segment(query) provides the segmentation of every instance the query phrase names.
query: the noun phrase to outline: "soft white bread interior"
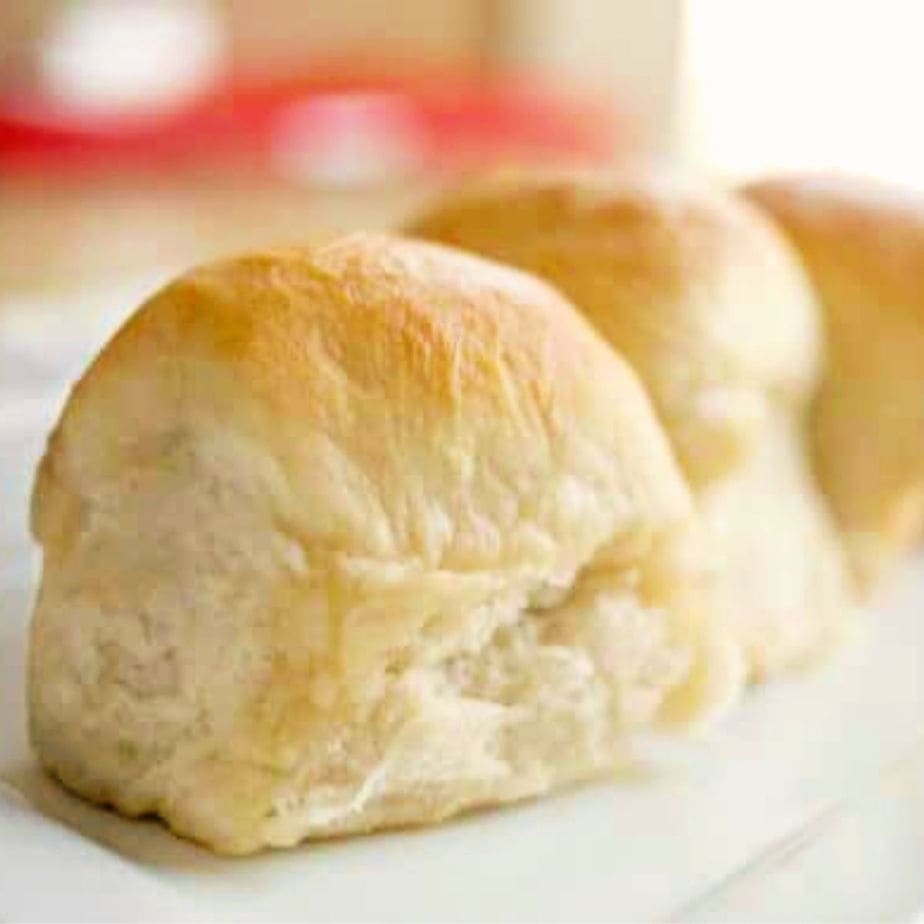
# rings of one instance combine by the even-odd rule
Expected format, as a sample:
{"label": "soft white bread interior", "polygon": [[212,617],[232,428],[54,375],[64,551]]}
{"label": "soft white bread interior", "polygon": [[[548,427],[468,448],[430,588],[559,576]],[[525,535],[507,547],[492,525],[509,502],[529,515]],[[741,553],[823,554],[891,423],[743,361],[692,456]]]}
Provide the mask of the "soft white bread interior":
{"label": "soft white bread interior", "polygon": [[848,621],[851,608],[840,540],[813,479],[805,438],[805,419],[824,359],[818,306],[795,254],[775,226],[756,209],[732,195],[681,180],[644,175],[598,178],[532,175],[479,181],[449,195],[408,227],[412,234],[451,244],[541,275],[568,296],[615,348],[630,361],[648,389],[697,498],[726,612],[748,651],[753,675],[761,676],[808,659],[827,649]]}
{"label": "soft white bread interior", "polygon": [[819,295],[828,327],[829,359],[812,417],[815,461],[819,477],[848,542],[852,563],[861,587],[867,591],[924,534],[924,202],[922,198],[868,181],[810,176],[791,176],[761,181],[746,188],[745,193],[776,220],[797,247]]}
{"label": "soft white bread interior", "polygon": [[712,621],[691,532],[692,502],[652,408],[633,372],[552,288],[524,274],[440,247],[377,235],[356,235],[309,250],[278,251],[211,265],[184,276],[148,301],[110,342],[75,387],[49,443],[33,494],[33,529],[45,557],[32,628],[28,686],[32,738],[42,762],[71,789],[132,815],[156,812],[175,830],[223,852],[242,853],[316,836],[435,821],[468,808],[526,797],[614,767],[632,728],[707,716],[733,700],[741,677],[738,649]]}

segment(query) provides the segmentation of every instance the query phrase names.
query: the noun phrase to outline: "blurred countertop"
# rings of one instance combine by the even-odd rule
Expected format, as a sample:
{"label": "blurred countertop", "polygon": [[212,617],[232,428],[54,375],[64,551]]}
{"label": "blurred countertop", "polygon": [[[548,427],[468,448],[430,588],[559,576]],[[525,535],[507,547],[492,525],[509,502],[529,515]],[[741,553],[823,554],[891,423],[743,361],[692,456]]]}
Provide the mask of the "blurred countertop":
{"label": "blurred countertop", "polygon": [[155,269],[177,271],[192,264],[236,251],[303,242],[324,232],[385,228],[399,224],[432,190],[432,184],[417,182],[359,190],[311,189],[288,183],[252,179],[191,176],[180,179],[132,178],[57,182],[45,177],[0,181],[0,304],[20,295],[54,293]]}

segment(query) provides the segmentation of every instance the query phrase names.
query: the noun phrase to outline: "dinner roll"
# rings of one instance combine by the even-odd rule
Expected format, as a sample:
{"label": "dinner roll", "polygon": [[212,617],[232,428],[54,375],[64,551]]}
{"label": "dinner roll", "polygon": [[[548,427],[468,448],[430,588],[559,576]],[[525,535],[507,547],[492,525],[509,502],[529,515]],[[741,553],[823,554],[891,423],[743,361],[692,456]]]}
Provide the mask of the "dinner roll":
{"label": "dinner roll", "polygon": [[820,296],[828,327],[831,354],[814,411],[814,450],[818,473],[843,531],[847,534],[854,568],[863,588],[871,589],[884,570],[920,539],[924,528],[924,200],[870,181],[799,176],[766,180],[747,187],[746,194],[773,216],[798,248]]}
{"label": "dinner roll", "polygon": [[803,420],[824,360],[817,304],[795,255],[769,220],[735,196],[672,178],[636,174],[618,178],[534,175],[479,181],[449,195],[409,226],[412,234],[452,244],[536,273],[558,286],[632,364],[649,391],[698,502],[726,612],[749,653],[752,673],[758,677],[806,660],[829,647],[847,621],[850,605],[839,538],[814,483],[803,437]]}
{"label": "dinner roll", "polygon": [[533,277],[446,249],[379,235],[354,235],[314,248],[252,255],[194,270],[155,295],[123,327],[73,389],[41,464],[33,497],[33,530],[45,559],[32,626],[29,689],[31,736],[42,762],[72,790],[131,815],[156,812],[176,831],[227,854],[293,844],[304,838],[436,821],[468,808],[519,799],[613,768],[632,729],[709,717],[734,699],[740,675],[737,648],[711,617],[691,532],[692,502],[648,401],[634,374],[559,295]]}

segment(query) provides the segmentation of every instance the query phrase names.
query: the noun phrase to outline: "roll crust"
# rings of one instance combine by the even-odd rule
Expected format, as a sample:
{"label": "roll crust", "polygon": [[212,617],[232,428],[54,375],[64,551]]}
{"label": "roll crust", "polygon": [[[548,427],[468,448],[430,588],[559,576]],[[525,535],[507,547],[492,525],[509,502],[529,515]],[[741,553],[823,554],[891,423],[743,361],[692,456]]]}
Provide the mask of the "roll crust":
{"label": "roll crust", "polygon": [[613,768],[633,727],[710,715],[733,700],[740,680],[736,645],[712,622],[692,533],[692,500],[637,377],[556,292],[530,276],[439,247],[380,235],[356,235],[314,248],[259,254],[204,267],[174,282],[139,308],[73,389],[41,462],[33,497],[33,530],[45,556],[30,645],[29,698],[31,735],[42,762],[72,790],[131,815],[156,812],[175,830],[222,852],[242,853],[319,836],[430,822],[476,806],[522,798]]}
{"label": "roll crust", "polygon": [[797,247],[823,306],[830,344],[828,365],[813,410],[814,460],[822,483],[849,544],[852,564],[861,587],[869,593],[883,576],[924,534],[924,290],[924,201],[914,195],[867,180],[806,175],[772,178],[751,184],[743,192],[774,219]]}

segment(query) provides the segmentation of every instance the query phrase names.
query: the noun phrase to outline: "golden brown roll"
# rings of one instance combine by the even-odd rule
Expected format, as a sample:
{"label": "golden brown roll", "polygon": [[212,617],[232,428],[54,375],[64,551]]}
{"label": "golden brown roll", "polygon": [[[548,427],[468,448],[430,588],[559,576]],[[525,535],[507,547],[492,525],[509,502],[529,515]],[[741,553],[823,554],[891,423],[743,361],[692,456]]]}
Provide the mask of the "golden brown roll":
{"label": "golden brown roll", "polygon": [[154,295],[108,344],[72,392],[40,466],[33,502],[33,528],[45,558],[32,629],[28,687],[32,738],[43,763],[74,791],[131,815],[156,812],[175,830],[223,852],[240,853],[310,837],[437,821],[467,808],[527,797],[613,767],[632,728],[708,715],[733,699],[739,680],[737,648],[710,622],[694,548],[689,545],[692,502],[647,399],[631,370],[551,288],[524,274],[432,245],[358,234],[323,246],[249,256],[195,270]]}
{"label": "golden brown roll", "polygon": [[868,181],[814,177],[783,177],[753,184],[744,191],[779,223],[799,250],[824,307],[830,344],[829,361],[814,410],[814,445],[817,470],[841,527],[847,536],[854,568],[862,586],[869,590],[884,570],[920,539],[924,528],[924,200]]}
{"label": "golden brown roll", "polygon": [[451,244],[541,275],[568,296],[617,350],[630,361],[650,393],[697,499],[724,607],[748,653],[755,677],[807,660],[830,645],[848,619],[851,607],[839,538],[814,482],[804,437],[804,418],[821,370],[823,347],[818,306],[796,256],[769,220],[735,196],[674,179],[640,175],[606,178],[536,175],[483,181],[451,194],[410,226],[411,234]]}

